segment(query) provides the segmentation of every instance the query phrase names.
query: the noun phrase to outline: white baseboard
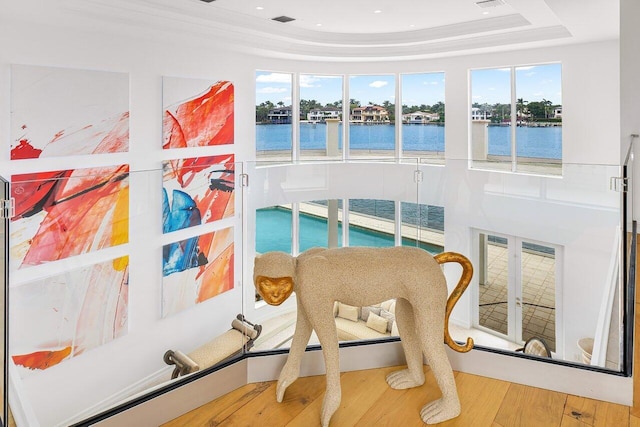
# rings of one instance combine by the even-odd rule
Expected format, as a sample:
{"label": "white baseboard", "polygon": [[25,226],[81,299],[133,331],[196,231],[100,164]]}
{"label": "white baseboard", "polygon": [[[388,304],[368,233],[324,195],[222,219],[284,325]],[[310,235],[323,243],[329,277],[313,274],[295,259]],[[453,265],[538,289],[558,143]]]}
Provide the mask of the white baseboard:
{"label": "white baseboard", "polygon": [[136,382],[115,394],[114,394],[90,407],[68,419],[61,422],[56,426],[63,427],[77,423],[90,417],[105,411],[110,408],[141,395],[148,393],[167,384],[171,381],[171,374],[173,370],[174,366],[167,366]]}

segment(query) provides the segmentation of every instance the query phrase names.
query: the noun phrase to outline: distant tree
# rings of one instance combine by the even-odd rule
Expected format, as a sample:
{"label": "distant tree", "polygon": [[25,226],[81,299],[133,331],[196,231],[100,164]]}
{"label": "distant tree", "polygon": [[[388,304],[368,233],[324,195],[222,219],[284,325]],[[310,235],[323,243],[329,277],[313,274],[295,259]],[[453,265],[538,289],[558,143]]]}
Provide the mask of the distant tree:
{"label": "distant tree", "polygon": [[443,123],[445,122],[445,105],[446,104],[441,101],[436,102],[438,103],[433,104],[430,108],[431,112],[436,113],[440,116],[439,117],[438,122]]}
{"label": "distant tree", "polygon": [[274,108],[276,106],[270,101],[265,101],[267,102],[262,102],[260,105],[256,106],[256,123],[260,123],[268,121],[267,120],[268,114],[270,110]]}
{"label": "distant tree", "polygon": [[533,119],[544,119],[545,117],[545,106],[543,102],[537,101],[533,101],[528,103],[527,108]]}
{"label": "distant tree", "polygon": [[389,117],[390,121],[394,122],[395,120],[395,104],[392,104],[390,101],[386,100],[383,103],[382,107],[386,109],[389,115]]}
{"label": "distant tree", "polygon": [[524,119],[528,113],[528,111],[527,107],[528,101],[526,101],[522,98],[518,98],[516,104],[516,112],[518,116]]}
{"label": "distant tree", "polygon": [[314,99],[315,100],[307,100],[301,99],[300,102],[300,117],[302,120],[306,120],[307,116],[307,115],[311,110],[316,109],[322,109],[323,107],[321,103]]}

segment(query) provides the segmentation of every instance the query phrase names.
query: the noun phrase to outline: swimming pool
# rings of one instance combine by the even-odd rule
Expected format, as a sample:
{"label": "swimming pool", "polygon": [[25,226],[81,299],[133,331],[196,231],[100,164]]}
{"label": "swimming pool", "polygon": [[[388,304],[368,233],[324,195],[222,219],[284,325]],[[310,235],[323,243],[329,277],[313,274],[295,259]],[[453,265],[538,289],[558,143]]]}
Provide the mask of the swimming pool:
{"label": "swimming pool", "polygon": [[[291,224],[292,218],[291,210],[281,207],[273,207],[256,210],[256,252],[260,253],[275,251],[291,252]],[[300,213],[299,218],[299,240],[300,252],[313,247],[328,247],[327,228],[327,222],[326,218]],[[394,246],[394,235],[352,225],[349,228],[349,238],[350,246],[358,246],[381,247]],[[434,255],[443,251],[443,247],[409,238],[402,238],[402,246],[418,246]],[[342,224],[338,223],[338,236],[342,235]],[[343,246],[340,241],[339,246]]]}

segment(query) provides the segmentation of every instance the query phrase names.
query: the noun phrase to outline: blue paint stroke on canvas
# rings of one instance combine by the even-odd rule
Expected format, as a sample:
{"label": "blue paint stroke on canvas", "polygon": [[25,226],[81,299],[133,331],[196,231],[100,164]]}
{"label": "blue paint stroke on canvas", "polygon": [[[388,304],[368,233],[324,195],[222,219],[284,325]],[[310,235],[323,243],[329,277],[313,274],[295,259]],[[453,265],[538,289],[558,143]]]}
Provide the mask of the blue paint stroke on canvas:
{"label": "blue paint stroke on canvas", "polygon": [[172,204],[169,206],[167,191],[163,187],[163,233],[166,233],[194,226],[201,224],[201,214],[195,202],[191,196],[183,191],[177,190],[172,190]]}

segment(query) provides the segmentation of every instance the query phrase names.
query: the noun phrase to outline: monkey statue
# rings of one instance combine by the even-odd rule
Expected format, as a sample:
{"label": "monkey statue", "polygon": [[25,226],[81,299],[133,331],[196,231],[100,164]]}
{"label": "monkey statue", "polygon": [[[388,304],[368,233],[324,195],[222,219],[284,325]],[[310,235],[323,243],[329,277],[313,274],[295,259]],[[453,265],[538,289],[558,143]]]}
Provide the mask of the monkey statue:
{"label": "monkey statue", "polygon": [[[473,272],[471,262],[461,254],[448,252],[433,256],[423,249],[412,247],[371,248],[367,247],[330,248],[312,248],[295,257],[283,252],[269,252],[254,258],[254,283],[258,292],[266,302],[272,305],[281,305],[295,289],[297,304],[297,321],[288,359],[279,376],[276,392],[277,401],[282,402],[286,389],[299,377],[301,359],[314,329],[322,347],[326,369],[326,389],[321,412],[321,426],[327,427],[341,400],[338,341],[333,309],[336,300],[352,306],[370,306],[396,297],[396,320],[408,368],[390,373],[385,380],[393,389],[406,389],[424,384],[423,353],[442,393],[442,398],[424,405],[420,415],[426,424],[435,424],[458,416],[461,410],[452,369],[442,343],[443,333],[445,343],[456,351],[467,352],[473,348],[473,340],[469,338],[464,346],[456,343],[448,332],[448,319],[455,304],[470,282]],[[454,262],[461,264],[463,271],[459,282],[449,298],[446,280],[439,264]]]}

